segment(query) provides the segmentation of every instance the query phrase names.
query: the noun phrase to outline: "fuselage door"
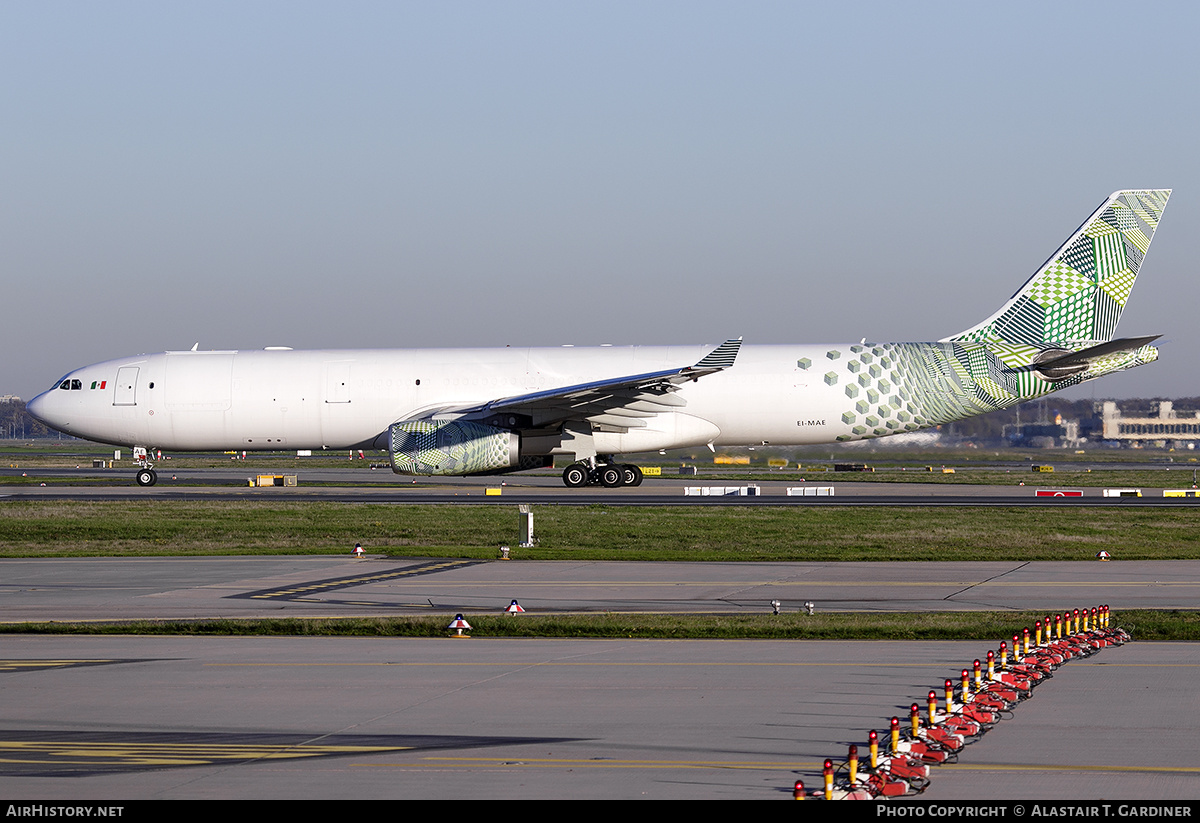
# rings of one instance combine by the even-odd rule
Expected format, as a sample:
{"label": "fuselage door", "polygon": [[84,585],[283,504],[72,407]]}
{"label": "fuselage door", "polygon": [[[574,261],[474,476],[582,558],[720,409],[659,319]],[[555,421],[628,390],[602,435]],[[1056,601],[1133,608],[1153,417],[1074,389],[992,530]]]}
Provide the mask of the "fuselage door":
{"label": "fuselage door", "polygon": [[129,406],[136,405],[136,390],[139,368],[132,366],[119,368],[114,388],[114,406]]}
{"label": "fuselage door", "polygon": [[350,391],[350,381],[351,361],[334,361],[326,364],[326,381],[325,402],[332,404],[342,404],[351,402]]}

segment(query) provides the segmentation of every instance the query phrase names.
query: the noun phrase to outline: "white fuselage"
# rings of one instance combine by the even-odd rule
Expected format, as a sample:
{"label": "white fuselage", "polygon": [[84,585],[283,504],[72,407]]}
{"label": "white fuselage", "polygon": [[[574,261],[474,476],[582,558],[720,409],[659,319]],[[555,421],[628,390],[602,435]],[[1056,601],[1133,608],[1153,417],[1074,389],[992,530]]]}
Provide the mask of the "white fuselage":
{"label": "white fuselage", "polygon": [[[62,432],[100,442],[181,450],[259,450],[384,447],[382,437],[393,422],[420,417],[426,410],[474,404],[598,380],[686,366],[702,358],[712,346],[645,347],[171,352],[112,360],[73,371],[29,403],[30,413]],[[626,433],[595,431],[595,446],[599,453],[622,454],[689,446],[771,443],[781,445],[831,442],[850,430],[836,415],[845,398],[824,390],[820,369],[801,369],[799,361],[824,362],[830,345],[743,346],[734,367],[683,385],[677,394],[687,405],[646,419],[646,426]],[[543,447],[542,453],[562,451]]]}

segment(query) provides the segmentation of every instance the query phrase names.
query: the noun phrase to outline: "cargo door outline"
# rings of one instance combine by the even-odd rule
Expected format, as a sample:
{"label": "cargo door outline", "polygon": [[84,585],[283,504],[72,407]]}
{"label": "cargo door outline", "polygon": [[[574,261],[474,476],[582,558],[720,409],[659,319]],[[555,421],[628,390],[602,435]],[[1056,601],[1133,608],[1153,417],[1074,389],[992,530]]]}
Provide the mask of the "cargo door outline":
{"label": "cargo door outline", "polygon": [[132,406],[137,405],[136,396],[136,389],[139,370],[139,366],[119,367],[114,387],[114,406]]}
{"label": "cargo door outline", "polygon": [[350,376],[352,361],[336,361],[325,364],[326,376],[325,400],[326,404],[347,404],[351,403],[350,390]]}

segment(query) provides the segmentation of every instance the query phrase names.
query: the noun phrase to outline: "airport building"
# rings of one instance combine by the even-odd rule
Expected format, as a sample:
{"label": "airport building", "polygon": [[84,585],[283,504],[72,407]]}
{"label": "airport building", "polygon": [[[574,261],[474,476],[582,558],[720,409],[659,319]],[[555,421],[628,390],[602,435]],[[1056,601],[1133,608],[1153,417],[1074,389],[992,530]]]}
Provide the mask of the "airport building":
{"label": "airport building", "polygon": [[1133,447],[1144,446],[1167,447],[1194,449],[1196,442],[1200,440],[1200,411],[1180,412],[1174,409],[1173,401],[1159,401],[1158,416],[1124,416],[1115,401],[1104,401],[1102,413],[1103,438]]}
{"label": "airport building", "polygon": [[1079,448],[1087,441],[1082,433],[1080,421],[1076,419],[1065,419],[1061,414],[1057,414],[1052,421],[1042,421],[1031,423],[1021,423],[1005,424],[1003,428],[1004,442],[1009,445],[1038,448]]}

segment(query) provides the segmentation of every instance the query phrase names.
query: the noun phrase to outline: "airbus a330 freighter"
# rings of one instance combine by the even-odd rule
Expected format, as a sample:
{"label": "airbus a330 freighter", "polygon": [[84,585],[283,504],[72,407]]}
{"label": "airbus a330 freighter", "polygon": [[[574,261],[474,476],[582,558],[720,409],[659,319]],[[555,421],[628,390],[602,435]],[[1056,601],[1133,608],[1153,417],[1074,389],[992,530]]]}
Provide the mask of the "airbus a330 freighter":
{"label": "airbus a330 freighter", "polygon": [[743,346],[740,337],[715,346],[373,350],[172,351],[108,361],[72,371],[27,405],[31,415],[63,433],[135,449],[139,485],[154,485],[157,476],[146,455],[157,449],[196,450],[387,449],[395,473],[409,475],[470,475],[552,465],[555,454],[574,456],[562,477],[569,487],[638,485],[642,472],[614,457],[684,447],[813,444],[860,440],[928,428],[1012,405],[1157,359],[1152,337],[1114,339],[1114,334],[1171,190],[1132,190],[1113,193],[999,311],[982,323],[937,342]]}

